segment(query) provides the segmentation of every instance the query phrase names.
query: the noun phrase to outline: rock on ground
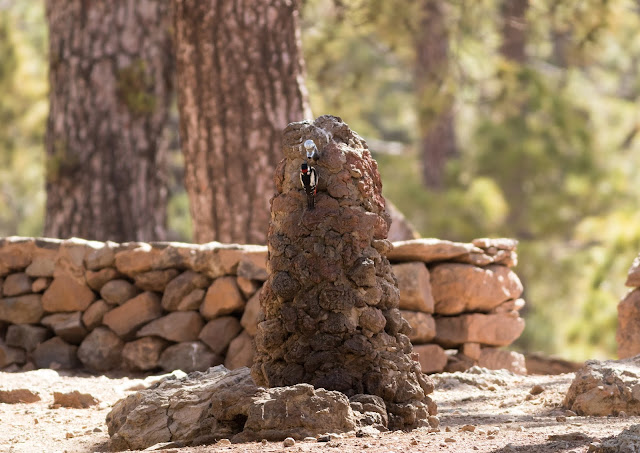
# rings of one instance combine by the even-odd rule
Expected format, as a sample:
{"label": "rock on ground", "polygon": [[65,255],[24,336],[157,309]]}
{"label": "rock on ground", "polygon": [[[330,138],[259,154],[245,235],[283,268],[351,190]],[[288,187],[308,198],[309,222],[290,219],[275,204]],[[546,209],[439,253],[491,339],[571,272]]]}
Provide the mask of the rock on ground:
{"label": "rock on ground", "polygon": [[282,440],[288,437],[299,439],[327,432],[343,432],[353,430],[356,425],[356,419],[346,396],[338,392],[321,389],[314,390],[312,386],[304,384],[281,388],[265,389],[256,387],[247,368],[230,371],[221,365],[204,372],[195,372],[181,379],[168,378],[147,390],[136,393],[116,403],[106,419],[113,449],[144,449],[162,442],[179,442],[185,445],[208,443],[225,438],[237,442],[257,441],[262,439]]}
{"label": "rock on ground", "polygon": [[564,401],[564,406],[580,415],[594,415],[599,416],[616,415],[623,412],[629,415],[640,415],[640,355],[632,358],[615,361],[588,361],[583,368],[576,372],[576,376],[569,389]]}

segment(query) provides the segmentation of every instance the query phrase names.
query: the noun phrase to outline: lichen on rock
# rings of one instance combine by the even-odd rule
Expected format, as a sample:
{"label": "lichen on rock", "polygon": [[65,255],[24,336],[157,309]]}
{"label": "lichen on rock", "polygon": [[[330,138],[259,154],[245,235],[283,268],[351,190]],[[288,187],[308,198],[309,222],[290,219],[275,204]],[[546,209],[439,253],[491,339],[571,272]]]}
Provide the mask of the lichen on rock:
{"label": "lichen on rock", "polygon": [[[385,402],[390,429],[406,429],[426,424],[427,416],[436,414],[436,406],[427,395],[433,390],[432,381],[421,373],[419,364],[411,358],[412,347],[408,337],[410,327],[400,314],[398,284],[385,254],[392,248],[387,238],[390,222],[382,192],[382,185],[376,163],[363,140],[338,117],[324,115],[315,120],[291,123],[283,133],[283,150],[285,157],[277,167],[275,177],[276,193],[271,201],[271,219],[268,236],[268,279],[261,293],[261,305],[266,318],[259,324],[256,339],[256,356],[251,373],[258,386],[277,387],[308,383],[317,388],[340,391],[350,397],[361,394],[376,395]],[[301,144],[310,139],[316,143],[320,155],[317,162],[309,162],[316,170],[319,179],[314,210],[307,208],[306,196],[299,179],[301,164],[307,159]]]}

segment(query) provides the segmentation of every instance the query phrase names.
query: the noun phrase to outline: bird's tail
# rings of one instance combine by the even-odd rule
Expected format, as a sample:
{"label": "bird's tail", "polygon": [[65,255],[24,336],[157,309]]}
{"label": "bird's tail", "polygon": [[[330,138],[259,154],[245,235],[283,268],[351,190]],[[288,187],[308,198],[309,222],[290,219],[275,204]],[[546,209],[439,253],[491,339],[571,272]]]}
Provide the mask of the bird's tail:
{"label": "bird's tail", "polygon": [[313,193],[307,193],[307,205],[308,209],[314,209],[315,207],[315,194]]}

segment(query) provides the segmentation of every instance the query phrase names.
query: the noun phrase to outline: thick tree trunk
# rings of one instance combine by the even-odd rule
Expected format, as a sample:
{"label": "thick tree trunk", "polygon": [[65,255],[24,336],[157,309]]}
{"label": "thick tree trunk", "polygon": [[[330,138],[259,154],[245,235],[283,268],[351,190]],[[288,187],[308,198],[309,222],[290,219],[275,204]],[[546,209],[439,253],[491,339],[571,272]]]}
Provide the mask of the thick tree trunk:
{"label": "thick tree trunk", "polygon": [[47,193],[45,235],[53,237],[76,236],[99,240],[128,241],[165,239],[167,191],[166,186],[166,148],[165,129],[171,92],[171,48],[169,4],[161,0],[46,0],[50,42],[50,110],[46,139],[47,161],[46,187]]}
{"label": "thick tree trunk", "polygon": [[185,180],[194,227],[194,240],[201,243],[211,241],[246,243],[266,243],[269,218],[269,200],[274,193],[273,174],[278,161],[282,130],[289,122],[311,117],[303,77],[304,72],[298,26],[298,2],[289,0],[174,0],[174,25],[176,41],[178,92],[182,148],[185,159]]}
{"label": "thick tree trunk", "polygon": [[501,32],[502,38],[502,43],[500,49],[500,53],[507,59],[520,63],[526,62],[526,14],[529,4],[528,0],[503,0],[501,4],[502,28]]}
{"label": "thick tree trunk", "polygon": [[422,157],[423,181],[427,187],[438,190],[443,188],[446,165],[449,159],[458,155],[455,131],[453,108],[454,99],[448,78],[449,54],[449,38],[445,22],[444,5],[442,0],[423,0],[422,6],[421,33],[416,43],[416,88],[418,100],[418,116],[420,132],[420,145]]}

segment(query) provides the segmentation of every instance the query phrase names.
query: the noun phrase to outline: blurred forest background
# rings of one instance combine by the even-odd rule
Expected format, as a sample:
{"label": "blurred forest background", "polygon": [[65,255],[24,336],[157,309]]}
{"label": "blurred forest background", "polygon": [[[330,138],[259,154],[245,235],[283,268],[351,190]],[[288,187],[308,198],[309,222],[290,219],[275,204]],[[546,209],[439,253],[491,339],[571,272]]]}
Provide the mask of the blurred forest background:
{"label": "blurred forest background", "polygon": [[[465,242],[477,237],[512,237],[520,240],[518,273],[525,286],[527,328],[516,346],[524,351],[541,351],[576,360],[615,357],[616,304],[626,291],[623,285],[628,267],[640,249],[640,136],[640,0],[308,0],[301,2],[301,30],[310,106],[315,117],[327,113],[338,115],[367,140],[379,164],[386,195],[424,236]],[[49,110],[48,31],[44,2],[0,0],[0,235],[42,236],[45,216],[45,134]],[[183,159],[178,138],[178,111],[175,99],[169,108],[167,238],[188,242],[194,240],[188,196],[183,183]]]}

